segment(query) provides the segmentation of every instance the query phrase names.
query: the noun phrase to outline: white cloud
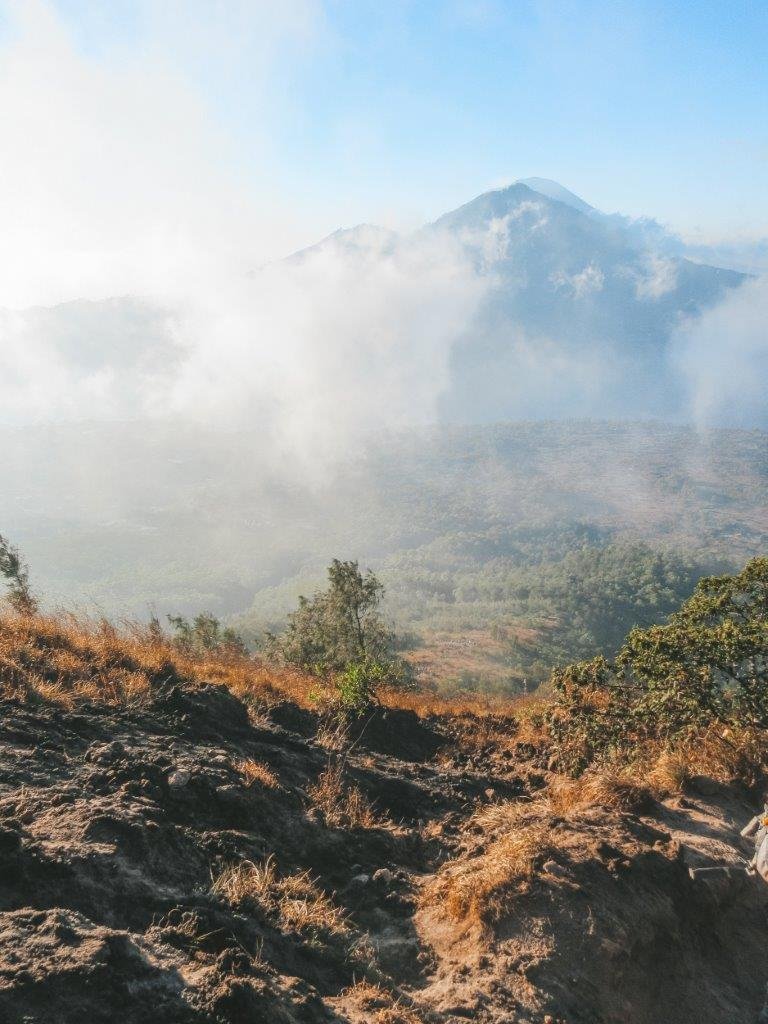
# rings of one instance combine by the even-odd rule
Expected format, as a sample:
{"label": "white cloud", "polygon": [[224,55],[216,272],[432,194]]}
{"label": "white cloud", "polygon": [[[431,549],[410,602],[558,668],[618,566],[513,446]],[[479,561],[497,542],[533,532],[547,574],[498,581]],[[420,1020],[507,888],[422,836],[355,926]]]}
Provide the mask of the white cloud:
{"label": "white cloud", "polygon": [[[152,45],[110,55],[109,61],[80,53],[52,7],[41,0],[25,0],[4,5],[11,24],[0,62],[0,120],[4,155],[0,165],[0,306],[16,307],[127,292],[163,290],[204,272],[213,257],[222,262],[264,258],[294,242],[298,236],[279,197],[269,191],[271,183],[266,156],[251,188],[245,189],[235,170],[238,157],[188,77],[172,59],[171,28],[176,30],[175,48],[194,47],[195,12],[200,5],[154,4],[147,9],[162,20],[162,31]],[[272,4],[259,2],[250,5],[250,18],[273,41],[291,30],[288,14],[276,21]],[[291,0],[282,8],[295,13],[306,5],[298,0]],[[214,35],[208,52],[214,53],[221,40]],[[246,5],[234,4],[224,9],[242,13]],[[259,126],[254,125],[254,146],[258,152]]]}
{"label": "white cloud", "polygon": [[[274,187],[267,163],[247,185],[235,169],[237,161],[225,133],[183,69],[197,57],[226,64],[247,29],[264,32],[255,54],[267,69],[285,34],[306,33],[312,14],[310,0],[289,0],[278,16],[267,1],[215,5],[229,21],[209,36],[196,19],[205,4],[158,3],[147,6],[148,42],[105,60],[79,51],[49,4],[32,0],[10,6],[15,32],[6,45],[0,70],[0,114],[6,155],[0,169],[0,349],[0,421],[16,423],[64,419],[176,416],[218,426],[261,425],[267,446],[298,455],[303,464],[340,454],[366,429],[433,420],[454,339],[471,318],[483,287],[457,247],[423,241],[404,247],[380,244],[374,231],[358,232],[355,251],[328,245],[296,263],[273,263],[254,274],[254,267],[294,245],[298,237],[289,200]],[[139,297],[140,314],[130,303],[19,312],[25,306],[125,295]]]}
{"label": "white cloud", "polygon": [[677,287],[678,275],[677,261],[649,251],[645,257],[641,273],[635,277],[635,289],[638,299],[658,299],[672,291]]}
{"label": "white cloud", "polygon": [[462,240],[464,244],[476,249],[480,253],[481,264],[487,269],[492,267],[497,261],[510,258],[512,251],[510,240],[510,226],[517,221],[523,221],[526,229],[531,232],[538,231],[548,224],[548,216],[543,205],[535,201],[526,200],[518,204],[513,210],[501,217],[492,218],[485,229],[479,232],[475,230],[465,230],[462,234]]}
{"label": "white cloud", "polygon": [[603,271],[593,263],[590,263],[579,272],[571,275],[561,272],[552,276],[552,282],[556,287],[569,289],[576,298],[583,298],[591,294],[599,292],[603,289],[605,278]]}
{"label": "white cloud", "polygon": [[715,423],[749,426],[766,425],[766,393],[768,389],[768,276],[744,283],[740,288],[730,292],[722,303],[699,318],[688,322],[678,331],[673,352],[675,362],[684,374],[688,384],[691,412],[698,423],[705,426]]}

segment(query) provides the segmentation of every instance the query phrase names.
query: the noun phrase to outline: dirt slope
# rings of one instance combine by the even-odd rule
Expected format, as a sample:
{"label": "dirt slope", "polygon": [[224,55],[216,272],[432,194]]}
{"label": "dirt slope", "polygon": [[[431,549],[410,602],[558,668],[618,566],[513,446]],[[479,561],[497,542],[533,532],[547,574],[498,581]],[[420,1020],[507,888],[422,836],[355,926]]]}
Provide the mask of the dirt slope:
{"label": "dirt slope", "polygon": [[[765,891],[738,871],[691,880],[689,866],[740,865],[737,829],[754,811],[747,795],[701,779],[685,797],[623,811],[594,804],[559,816],[543,795],[545,773],[508,750],[467,753],[454,747],[450,722],[423,722],[407,710],[380,712],[360,729],[353,751],[343,756],[313,713],[284,702],[256,721],[224,686],[160,686],[133,708],[86,701],[70,709],[38,699],[0,701],[0,1021],[9,1024],[96,1024],[117,1019],[130,1024],[273,1022],[411,1024],[431,1021],[752,1024],[759,1016],[767,977]],[[515,874],[510,839],[527,838],[530,871]]]}

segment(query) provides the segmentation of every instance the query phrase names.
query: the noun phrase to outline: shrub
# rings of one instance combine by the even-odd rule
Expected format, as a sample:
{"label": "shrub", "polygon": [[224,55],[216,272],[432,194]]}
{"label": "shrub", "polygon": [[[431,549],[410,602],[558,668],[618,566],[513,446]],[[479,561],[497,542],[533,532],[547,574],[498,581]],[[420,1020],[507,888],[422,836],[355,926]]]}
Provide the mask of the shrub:
{"label": "shrub", "polygon": [[35,614],[38,609],[38,603],[31,590],[29,579],[28,567],[22,559],[17,548],[12,545],[0,534],[0,575],[6,579],[8,586],[7,599],[14,610],[22,614]]}
{"label": "shrub", "polygon": [[[180,615],[169,615],[168,620],[174,631],[173,640],[179,648],[187,652],[196,653],[215,651],[221,651],[237,654],[246,654],[246,648],[243,640],[232,628],[222,626],[218,618],[207,612],[202,612],[191,621]],[[159,623],[154,618],[150,627],[160,633]]]}
{"label": "shrub", "polygon": [[331,680],[337,702],[343,710],[359,711],[365,709],[374,699],[377,687],[384,683],[393,687],[410,682],[409,666],[397,654],[397,639],[381,618],[378,608],[383,596],[383,587],[371,570],[362,574],[357,562],[334,559],[328,570],[329,587],[310,599],[301,597],[296,611],[290,616],[287,628],[281,636],[267,635],[267,652],[283,661]]}
{"label": "shrub", "polygon": [[664,625],[631,631],[613,664],[601,657],[556,671],[551,677],[555,698],[547,720],[561,766],[576,774],[596,760],[606,760],[646,740],[682,741],[717,724],[740,731],[768,728],[768,558],[755,558],[738,575],[708,577],[699,582],[692,597]]}

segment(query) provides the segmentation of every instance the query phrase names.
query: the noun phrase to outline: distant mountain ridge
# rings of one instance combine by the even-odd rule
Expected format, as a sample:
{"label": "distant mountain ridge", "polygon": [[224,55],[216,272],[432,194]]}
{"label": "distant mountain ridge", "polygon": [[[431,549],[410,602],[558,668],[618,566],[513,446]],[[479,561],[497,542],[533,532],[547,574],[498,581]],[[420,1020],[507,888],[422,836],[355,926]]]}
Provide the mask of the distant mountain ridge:
{"label": "distant mountain ridge", "polygon": [[[334,267],[393,266],[411,286],[446,258],[452,271],[483,296],[466,320],[450,324],[448,377],[441,371],[439,418],[446,422],[484,423],[502,420],[577,417],[690,419],[689,383],[678,364],[675,340],[680,327],[714,307],[748,278],[746,274],[693,261],[682,255],[681,243],[654,221],[604,214],[553,180],[530,177],[480,195],[411,234],[401,234],[369,223],[339,230],[270,267],[270,272],[312,273],[313,294],[324,295],[324,272],[335,288]],[[65,372],[96,374],[98,380],[154,381],[184,357],[175,346],[171,311],[154,309],[137,297],[94,303],[74,303],[21,315],[0,312],[0,331],[11,330],[22,342],[29,322],[39,332],[42,322]],[[758,405],[741,413],[728,408],[721,425],[766,427],[768,413]],[[405,345],[418,345],[419,317],[397,321]],[[131,393],[121,387],[116,400],[131,409]],[[344,288],[332,302],[346,302]]]}
{"label": "distant mountain ridge", "polygon": [[366,225],[340,231],[290,259],[308,259],[321,252],[353,260],[406,251],[428,240],[439,250],[457,249],[488,287],[480,308],[453,348],[450,385],[442,401],[442,416],[449,421],[486,422],[513,417],[539,418],[544,415],[678,418],[687,398],[673,350],[674,333],[685,321],[711,309],[748,278],[742,273],[698,263],[676,254],[674,244],[662,245],[663,229],[653,221],[636,222],[620,216],[603,214],[554,181],[531,177],[478,196],[407,237]]}

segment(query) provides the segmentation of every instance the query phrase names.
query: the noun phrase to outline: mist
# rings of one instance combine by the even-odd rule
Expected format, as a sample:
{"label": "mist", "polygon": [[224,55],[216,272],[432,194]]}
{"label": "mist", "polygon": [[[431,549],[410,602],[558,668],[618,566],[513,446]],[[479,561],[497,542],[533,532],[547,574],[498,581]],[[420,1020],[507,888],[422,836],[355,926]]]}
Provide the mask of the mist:
{"label": "mist", "polygon": [[701,426],[723,423],[743,427],[765,426],[768,421],[768,401],[765,394],[768,381],[768,275],[747,282],[715,308],[688,322],[682,327],[675,341],[674,356],[686,379],[689,405],[694,421]]}
{"label": "mist", "polygon": [[[179,418],[216,429],[257,428],[265,441],[260,455],[297,461],[301,472],[346,451],[362,431],[432,421],[446,378],[451,345],[471,319],[484,287],[457,247],[428,242],[366,252],[358,259],[330,243],[295,263],[277,261],[322,221],[298,215],[269,168],[266,110],[262,138],[256,122],[250,143],[265,150],[260,178],[245,181],[237,165],[238,155],[179,67],[161,57],[160,42],[173,38],[210,48],[236,38],[243,22],[260,33],[257,79],[266,76],[298,37],[306,38],[318,16],[310,3],[287,4],[277,16],[272,5],[227,5],[229,20],[211,40],[204,34],[200,7],[151,6],[150,45],[109,64],[79,51],[50,5],[39,2],[8,6],[14,35],[5,45],[0,94],[6,156],[0,169],[0,217],[4,225],[0,254],[0,378],[3,382],[2,421],[11,425],[57,421]],[[189,39],[190,22],[202,38]]]}
{"label": "mist", "polygon": [[[664,420],[701,426],[765,424],[765,283],[687,260],[684,242],[654,221],[603,214],[555,184],[555,198],[519,182],[488,192],[430,223],[394,230],[369,224],[338,230],[343,198],[329,207],[303,198],[282,179],[273,141],[291,111],[290,84],[312,52],[330,44],[321,4],[292,0],[278,10],[265,3],[139,4],[132,34],[94,41],[75,35],[50,2],[4,3],[0,44],[0,109],[4,146],[0,183],[0,443],[3,470],[2,525],[29,551],[51,596],[138,613],[155,599],[165,608],[240,610],[258,588],[272,588],[346,552],[375,559],[426,541],[433,526],[388,527],[428,489],[431,462],[409,478],[399,454],[427,430],[524,420]],[[632,525],[632,510],[652,510],[659,494],[628,455],[603,452],[589,464],[600,503],[549,486],[540,513],[519,500],[482,447],[462,464],[467,480],[491,478],[508,521],[597,515]],[[247,141],[232,126],[234,96],[248,119]],[[443,489],[442,477],[434,507],[449,509],[460,487]],[[218,85],[209,95],[198,86],[201,66]],[[532,463],[531,475],[544,471],[547,441]],[[403,503],[391,510],[391,490]]]}

